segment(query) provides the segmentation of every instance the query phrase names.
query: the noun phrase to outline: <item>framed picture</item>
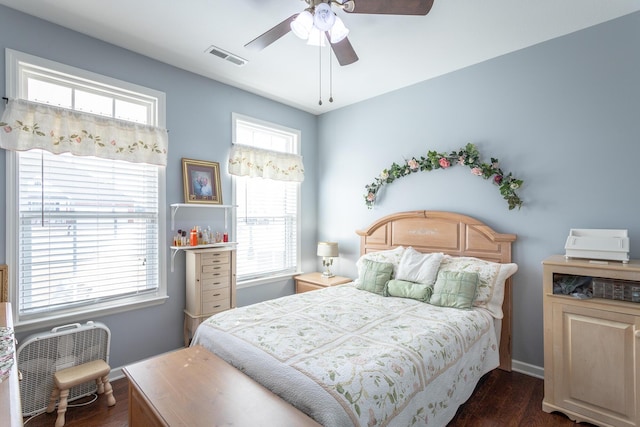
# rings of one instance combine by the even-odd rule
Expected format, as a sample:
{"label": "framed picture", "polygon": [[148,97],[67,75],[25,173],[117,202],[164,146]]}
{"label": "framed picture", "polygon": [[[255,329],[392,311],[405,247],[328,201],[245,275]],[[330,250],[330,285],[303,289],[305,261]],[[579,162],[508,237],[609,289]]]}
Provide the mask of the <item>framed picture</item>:
{"label": "framed picture", "polygon": [[208,204],[222,204],[222,200],[219,163],[182,158],[183,182],[185,203]]}

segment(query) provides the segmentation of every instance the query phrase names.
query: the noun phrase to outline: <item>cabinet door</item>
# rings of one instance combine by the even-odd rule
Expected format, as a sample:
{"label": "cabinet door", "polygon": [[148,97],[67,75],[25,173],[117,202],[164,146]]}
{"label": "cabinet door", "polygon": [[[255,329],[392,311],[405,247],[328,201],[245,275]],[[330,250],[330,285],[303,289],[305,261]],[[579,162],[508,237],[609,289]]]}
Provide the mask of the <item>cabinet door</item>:
{"label": "cabinet door", "polygon": [[561,407],[613,425],[637,426],[636,377],[636,366],[640,358],[634,351],[636,343],[635,331],[640,329],[640,322],[636,316],[570,304],[553,303],[553,349],[556,402]]}

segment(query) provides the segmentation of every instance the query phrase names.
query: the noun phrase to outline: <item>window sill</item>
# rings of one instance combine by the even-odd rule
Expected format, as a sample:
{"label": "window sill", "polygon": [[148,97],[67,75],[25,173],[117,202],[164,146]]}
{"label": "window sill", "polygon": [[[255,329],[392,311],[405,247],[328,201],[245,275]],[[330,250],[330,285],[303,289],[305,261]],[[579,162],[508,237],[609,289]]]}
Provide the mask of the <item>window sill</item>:
{"label": "window sill", "polygon": [[295,276],[300,274],[303,272],[295,272],[293,273],[289,273],[278,275],[271,276],[263,278],[247,280],[241,282],[237,282],[236,287],[238,289],[242,289],[266,284],[284,280],[291,280]]}
{"label": "window sill", "polygon": [[88,307],[65,313],[53,313],[50,315],[42,315],[37,318],[20,320],[16,312],[13,313],[15,319],[19,319],[14,324],[16,331],[20,333],[33,330],[56,327],[64,324],[91,320],[92,318],[105,316],[157,305],[164,304],[169,296],[156,296],[158,297],[148,298],[143,301],[139,300],[123,304],[122,301],[115,302],[100,308]]}

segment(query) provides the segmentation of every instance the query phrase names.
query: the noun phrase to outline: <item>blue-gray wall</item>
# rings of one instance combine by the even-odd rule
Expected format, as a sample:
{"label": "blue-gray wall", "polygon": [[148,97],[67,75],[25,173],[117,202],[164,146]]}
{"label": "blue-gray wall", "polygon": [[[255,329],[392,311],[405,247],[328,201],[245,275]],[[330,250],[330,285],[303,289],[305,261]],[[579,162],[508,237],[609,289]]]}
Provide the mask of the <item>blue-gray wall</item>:
{"label": "blue-gray wall", "polygon": [[[520,268],[514,279],[514,358],[520,362],[537,366],[543,365],[541,261],[551,254],[561,253],[570,228],[629,228],[632,256],[640,259],[640,206],[638,202],[636,166],[640,155],[640,13],[636,13],[336,111],[316,117],[138,55],[0,6],[0,48],[11,48],[166,92],[167,96],[167,126],[170,131],[170,151],[167,172],[167,204],[182,201],[180,157],[188,157],[222,162],[224,202],[230,201],[230,187],[225,158],[230,144],[230,115],[234,111],[302,130],[306,177],[302,189],[303,211],[303,270],[310,271],[319,268],[314,245],[319,238],[339,241],[341,256],[333,270],[354,278],[359,242],[355,231],[392,212],[423,209],[456,211],[482,220],[500,232],[518,234],[513,256]],[[112,365],[119,366],[181,345],[184,292],[184,256],[177,255],[174,273],[168,271],[170,300],[162,306],[96,319],[105,322],[112,330]],[[407,176],[386,187],[374,209],[368,211],[363,202],[364,186],[390,164],[431,151],[448,152],[469,143],[476,143],[486,159],[498,156],[503,168],[526,181],[520,192],[525,204],[521,210],[509,211],[496,187],[459,167]],[[240,305],[292,292],[291,281],[238,290]],[[0,172],[0,206],[5,204],[5,175]],[[4,80],[4,56],[0,58],[0,81]],[[0,244],[0,262],[6,259],[4,246]],[[0,223],[5,225],[5,209],[0,209]],[[0,225],[0,240],[5,240],[5,227]],[[0,165],[4,165],[4,152],[0,149]]]}
{"label": "blue-gray wall", "polygon": [[[167,171],[166,204],[183,202],[181,157],[221,162],[223,203],[231,203],[231,190],[226,161],[231,143],[231,113],[235,112],[300,130],[302,134],[302,154],[305,160],[306,178],[302,186],[302,222],[303,268],[307,271],[315,271],[317,260],[315,254],[316,230],[317,118],[310,114],[159,62],[35,18],[0,5],[0,83],[5,81],[5,47],[165,92],[167,104],[166,115],[170,141]],[[167,255],[168,301],[162,305],[100,318],[83,319],[105,322],[112,334],[111,365],[117,367],[182,346],[183,312],[185,300],[184,283],[185,270],[184,253],[179,253],[175,259],[175,269],[171,273]],[[238,290],[238,305],[244,305],[271,297],[293,293],[293,280]],[[5,152],[0,149],[0,242],[6,240],[6,197]],[[219,219],[222,227],[224,216],[208,211],[201,211],[199,220],[194,211],[179,213],[181,220],[203,225],[205,214]],[[0,264],[6,261],[5,245],[0,243]],[[167,237],[171,238],[169,209],[167,211]],[[18,338],[22,340],[25,336],[39,331],[19,332]]]}
{"label": "blue-gray wall", "polygon": [[[617,228],[630,230],[632,258],[640,258],[640,197],[638,193],[640,152],[640,12],[473,66],[321,116],[319,127],[320,160],[318,223],[320,237],[339,241],[341,253],[338,272],[354,275],[359,241],[353,230],[364,228],[379,217],[398,211],[427,209],[453,211],[476,217],[500,232],[518,234],[513,256],[520,268],[514,279],[514,360],[538,366],[543,366],[542,289],[541,261],[551,254],[564,254],[564,244],[570,228]],[[374,210],[367,210],[363,201],[364,186],[394,161],[400,163],[414,156],[426,156],[427,151],[449,152],[469,142],[475,142],[488,163],[491,157],[498,157],[505,171],[511,171],[526,182],[519,192],[525,203],[521,210],[509,211],[497,188],[490,182],[471,175],[468,168],[459,167],[410,175],[386,186]]]}

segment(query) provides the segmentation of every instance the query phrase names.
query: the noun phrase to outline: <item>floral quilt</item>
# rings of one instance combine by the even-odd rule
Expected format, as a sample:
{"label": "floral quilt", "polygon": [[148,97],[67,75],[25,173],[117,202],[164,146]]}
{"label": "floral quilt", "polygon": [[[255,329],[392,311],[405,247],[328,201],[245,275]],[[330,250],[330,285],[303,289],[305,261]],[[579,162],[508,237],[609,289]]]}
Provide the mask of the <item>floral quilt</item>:
{"label": "floral quilt", "polygon": [[342,285],[263,302],[213,315],[198,328],[192,345],[201,344],[282,397],[326,427],[337,426],[408,426],[421,425],[442,426],[452,419],[459,405],[468,399],[481,376],[498,366],[498,348],[492,317],[483,307],[466,310],[438,307],[410,299],[387,297],[357,289],[351,285]]}

